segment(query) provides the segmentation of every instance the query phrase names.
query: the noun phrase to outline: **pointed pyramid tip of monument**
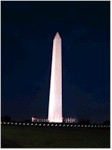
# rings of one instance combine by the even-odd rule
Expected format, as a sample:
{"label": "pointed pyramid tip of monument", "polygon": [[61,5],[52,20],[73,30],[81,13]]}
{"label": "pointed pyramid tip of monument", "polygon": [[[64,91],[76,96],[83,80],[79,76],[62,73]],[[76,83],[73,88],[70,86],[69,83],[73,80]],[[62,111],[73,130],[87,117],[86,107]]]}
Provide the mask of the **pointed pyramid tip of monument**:
{"label": "pointed pyramid tip of monument", "polygon": [[57,32],[55,36],[55,38],[58,37],[56,38],[61,38],[59,32]]}

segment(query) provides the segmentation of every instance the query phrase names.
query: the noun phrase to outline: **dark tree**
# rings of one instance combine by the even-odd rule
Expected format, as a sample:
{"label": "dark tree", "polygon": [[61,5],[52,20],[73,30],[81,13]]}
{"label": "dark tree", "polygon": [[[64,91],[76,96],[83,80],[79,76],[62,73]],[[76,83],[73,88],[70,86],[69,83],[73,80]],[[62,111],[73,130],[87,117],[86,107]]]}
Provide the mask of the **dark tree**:
{"label": "dark tree", "polygon": [[1,116],[1,121],[4,122],[10,122],[11,121],[11,117],[9,116],[3,116],[2,118]]}
{"label": "dark tree", "polygon": [[110,121],[108,120],[109,121],[104,121],[104,123],[102,124],[106,125],[110,125]]}

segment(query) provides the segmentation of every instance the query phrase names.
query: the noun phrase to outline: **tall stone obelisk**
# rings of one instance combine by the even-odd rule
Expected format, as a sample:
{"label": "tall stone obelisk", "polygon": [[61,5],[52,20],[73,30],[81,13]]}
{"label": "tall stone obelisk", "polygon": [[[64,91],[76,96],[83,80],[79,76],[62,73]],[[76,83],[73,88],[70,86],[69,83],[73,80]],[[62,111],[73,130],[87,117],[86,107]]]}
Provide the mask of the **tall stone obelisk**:
{"label": "tall stone obelisk", "polygon": [[62,51],[61,38],[58,32],[57,32],[54,38],[53,43],[52,61],[51,74],[50,87],[49,102],[48,119],[49,122],[61,122],[63,121],[62,112]]}

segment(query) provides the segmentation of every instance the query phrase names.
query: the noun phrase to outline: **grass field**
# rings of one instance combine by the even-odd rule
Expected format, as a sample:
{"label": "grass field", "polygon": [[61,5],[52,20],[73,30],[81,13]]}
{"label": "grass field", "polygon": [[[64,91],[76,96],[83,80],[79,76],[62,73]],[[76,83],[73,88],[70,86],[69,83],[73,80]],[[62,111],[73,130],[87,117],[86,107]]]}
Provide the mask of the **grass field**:
{"label": "grass field", "polygon": [[110,130],[108,129],[96,129],[76,128],[65,128],[41,127],[15,126],[8,126],[3,125],[2,127],[1,125],[1,147],[4,148],[109,148],[110,146]]}

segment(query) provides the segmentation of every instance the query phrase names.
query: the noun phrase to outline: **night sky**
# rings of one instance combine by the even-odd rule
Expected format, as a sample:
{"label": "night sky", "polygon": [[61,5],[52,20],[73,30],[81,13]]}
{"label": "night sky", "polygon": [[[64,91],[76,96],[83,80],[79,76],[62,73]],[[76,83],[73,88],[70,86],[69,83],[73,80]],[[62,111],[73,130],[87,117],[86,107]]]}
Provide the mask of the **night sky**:
{"label": "night sky", "polygon": [[50,79],[51,67],[52,49],[53,39],[56,33],[59,32],[62,39],[63,62],[62,60],[63,69],[63,117],[76,117],[80,119],[90,119],[91,122],[102,122],[110,119],[110,2],[103,1],[83,2],[81,1],[77,2],[73,1],[69,2],[40,2],[36,1],[32,2],[16,2],[1,1],[1,12],[1,32],[2,36],[1,47],[1,65],[2,69],[1,76],[2,74],[1,82],[2,80],[1,103],[2,108],[1,111],[2,116],[7,115],[14,119],[29,119],[33,116],[47,118],[49,97]]}

